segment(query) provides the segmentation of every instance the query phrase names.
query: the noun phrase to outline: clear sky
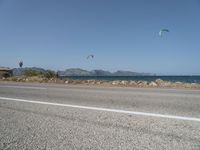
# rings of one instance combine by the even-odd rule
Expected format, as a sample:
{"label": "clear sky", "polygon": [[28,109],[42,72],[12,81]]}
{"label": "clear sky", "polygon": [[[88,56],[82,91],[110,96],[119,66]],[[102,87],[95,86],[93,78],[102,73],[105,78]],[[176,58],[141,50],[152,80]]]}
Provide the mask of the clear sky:
{"label": "clear sky", "polygon": [[[200,0],[0,0],[0,66],[17,67],[19,60],[24,60],[24,67],[29,67],[33,66],[47,68],[45,69],[63,70],[67,68],[81,68],[89,70],[96,69],[102,69],[111,71],[124,70],[172,75],[195,74],[200,74]],[[162,37],[159,37],[158,33],[161,28],[166,28],[171,31]],[[94,54],[96,58],[87,60],[86,57],[90,54]]]}

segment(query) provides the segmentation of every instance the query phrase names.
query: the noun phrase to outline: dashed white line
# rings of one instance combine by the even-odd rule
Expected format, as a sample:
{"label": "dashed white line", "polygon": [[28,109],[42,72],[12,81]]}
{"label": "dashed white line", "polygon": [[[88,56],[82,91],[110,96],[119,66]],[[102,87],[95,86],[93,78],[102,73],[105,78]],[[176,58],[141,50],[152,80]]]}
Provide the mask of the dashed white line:
{"label": "dashed white line", "polygon": [[40,104],[47,105],[60,106],[65,107],[76,108],[90,110],[99,111],[112,112],[125,114],[136,115],[145,116],[154,117],[170,119],[182,120],[189,121],[200,122],[200,118],[190,117],[179,116],[169,115],[160,114],[152,113],[141,112],[131,111],[115,109],[104,108],[98,107],[85,106],[77,105],[66,104],[58,103],[53,103],[41,101],[28,100],[22,99],[10,98],[4,97],[0,97],[0,100],[11,101],[23,102],[27,103]]}

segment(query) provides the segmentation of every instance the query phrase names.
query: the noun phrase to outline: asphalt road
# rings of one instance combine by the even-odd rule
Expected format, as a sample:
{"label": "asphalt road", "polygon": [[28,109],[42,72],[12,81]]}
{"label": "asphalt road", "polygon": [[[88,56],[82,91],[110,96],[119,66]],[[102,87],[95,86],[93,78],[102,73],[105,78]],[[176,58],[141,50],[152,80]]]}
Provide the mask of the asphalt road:
{"label": "asphalt road", "polygon": [[200,90],[162,89],[124,88],[86,86],[61,85],[9,83],[1,82],[0,85],[0,149],[11,149],[9,150],[22,149],[27,150],[38,149],[42,150],[49,149],[136,149],[160,149],[187,149],[185,150],[193,149],[200,150]]}

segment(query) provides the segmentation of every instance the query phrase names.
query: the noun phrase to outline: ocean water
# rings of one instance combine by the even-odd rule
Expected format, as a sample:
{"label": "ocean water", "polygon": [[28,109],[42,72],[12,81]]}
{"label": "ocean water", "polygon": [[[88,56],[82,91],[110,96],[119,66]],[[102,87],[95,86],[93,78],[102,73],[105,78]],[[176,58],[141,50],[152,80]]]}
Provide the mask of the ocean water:
{"label": "ocean water", "polygon": [[61,77],[61,79],[65,79],[82,80],[105,80],[109,81],[118,80],[132,80],[139,81],[137,80],[150,81],[155,81],[156,79],[160,79],[166,81],[177,82],[194,83],[200,83],[200,76],[70,76],[66,77]]}

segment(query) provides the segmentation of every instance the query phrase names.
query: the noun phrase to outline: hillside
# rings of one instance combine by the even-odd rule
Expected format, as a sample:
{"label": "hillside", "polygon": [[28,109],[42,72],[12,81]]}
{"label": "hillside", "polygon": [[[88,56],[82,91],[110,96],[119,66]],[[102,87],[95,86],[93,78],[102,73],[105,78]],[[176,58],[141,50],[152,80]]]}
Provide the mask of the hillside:
{"label": "hillside", "polygon": [[101,70],[95,70],[89,71],[78,68],[73,68],[71,69],[67,69],[64,71],[58,71],[58,75],[61,76],[146,76],[151,75],[153,74],[145,73],[140,73],[128,71],[117,71],[112,73],[112,72]]}

